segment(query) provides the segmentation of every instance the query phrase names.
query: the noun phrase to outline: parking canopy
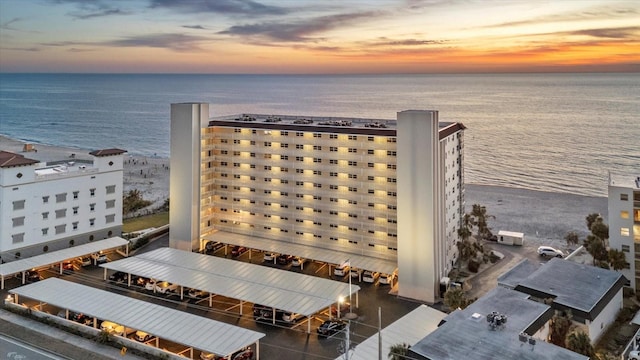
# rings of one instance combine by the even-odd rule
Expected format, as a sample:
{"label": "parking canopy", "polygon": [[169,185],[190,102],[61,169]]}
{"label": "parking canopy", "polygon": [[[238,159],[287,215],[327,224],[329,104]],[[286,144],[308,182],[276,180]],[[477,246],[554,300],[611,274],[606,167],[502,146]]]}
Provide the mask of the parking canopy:
{"label": "parking canopy", "polygon": [[196,315],[106,291],[56,278],[48,279],[14,289],[9,292],[93,317],[114,322],[129,328],[137,329],[167,340],[223,356],[227,356],[242,348],[257,342],[266,334],[257,332]]}
{"label": "parking canopy", "polygon": [[66,260],[72,259],[90,254],[117,248],[129,244],[129,241],[119,237],[113,237],[106,239],[92,242],[43,254],[6,263],[0,265],[0,276],[2,280],[2,284],[1,288],[4,289],[4,281],[5,277],[25,271],[58,264]]}
{"label": "parking canopy", "polygon": [[240,300],[246,301],[300,314],[305,316],[309,316],[337,302],[342,297],[348,297],[352,293],[356,293],[360,288],[359,286],[284,270],[186,251],[170,248],[161,248],[150,252],[100,265],[105,268],[164,281]]}
{"label": "parking canopy", "polygon": [[322,248],[294,243],[273,240],[228,232],[219,231],[204,237],[207,240],[234,245],[242,246],[253,249],[297,256],[308,259],[315,260],[332,264],[342,264],[349,260],[352,267],[365,270],[381,272],[387,274],[393,273],[397,267],[396,261],[382,259]]}
{"label": "parking canopy", "polygon": [[[435,330],[443,319],[447,314],[424,305],[420,305],[419,307],[394,322],[385,328],[381,330],[382,346],[382,356],[386,359],[392,346],[405,343],[412,346]],[[354,352],[350,354],[349,359],[354,360],[363,360],[378,359],[379,347],[379,338],[377,333],[359,344],[355,347]],[[338,360],[343,359],[343,355],[335,359]]]}

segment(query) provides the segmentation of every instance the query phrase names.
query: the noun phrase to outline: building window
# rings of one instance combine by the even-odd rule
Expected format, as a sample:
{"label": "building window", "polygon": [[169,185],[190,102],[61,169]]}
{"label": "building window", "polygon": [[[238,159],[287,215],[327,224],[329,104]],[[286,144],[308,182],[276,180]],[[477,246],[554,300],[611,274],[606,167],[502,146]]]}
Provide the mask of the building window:
{"label": "building window", "polygon": [[628,201],[628,194],[620,194],[620,200],[623,201]]}
{"label": "building window", "polygon": [[624,219],[629,219],[629,212],[627,211],[621,211],[620,214],[621,218]]}
{"label": "building window", "polygon": [[336,164],[338,164],[338,160],[334,159],[330,159],[330,164],[338,165]]}
{"label": "building window", "polygon": [[74,207],[72,208],[73,212],[73,215],[77,215],[78,213],[78,209],[79,209],[78,207]]}
{"label": "building window", "polygon": [[66,217],[66,213],[67,209],[58,209],[60,210],[55,210],[56,215],[56,219],[62,218]]}
{"label": "building window", "polygon": [[72,229],[74,230],[78,230],[78,222],[73,222],[72,225]]}
{"label": "building window", "polygon": [[43,212],[42,215],[43,220],[47,220],[48,218],[48,216],[49,212]]}
{"label": "building window", "polygon": [[334,146],[330,147],[330,152],[337,152],[338,150],[338,148],[336,147],[332,147]]}
{"label": "building window", "polygon": [[106,192],[107,194],[111,194],[115,193],[116,186],[114,185],[108,185],[110,186],[106,186]]}
{"label": "building window", "polygon": [[90,205],[90,212],[96,211],[95,210],[95,205],[97,204],[93,203],[91,204]]}
{"label": "building window", "polygon": [[348,178],[349,177],[351,179],[357,179],[357,175],[355,174],[349,174]]}
{"label": "building window", "polygon": [[22,243],[24,240],[24,233],[21,233],[17,234],[13,234],[12,237],[12,242],[13,244]]}
{"label": "building window", "polygon": [[630,252],[630,246],[628,245],[621,245],[621,251],[626,252]]}
{"label": "building window", "polygon": [[338,186],[336,185],[330,185],[330,189],[334,190],[338,190]]}
{"label": "building window", "polygon": [[106,201],[106,207],[107,209],[112,208],[116,207],[115,206],[115,200],[110,200]]}
{"label": "building window", "polygon": [[387,164],[387,169],[396,169],[396,165],[394,164]]}
{"label": "building window", "polygon": [[13,201],[13,210],[20,210],[24,209],[25,205],[25,200],[20,200],[18,201]]}
{"label": "building window", "polygon": [[315,163],[321,163],[322,161],[322,159],[318,158],[314,158],[313,161]]}
{"label": "building window", "polygon": [[330,134],[330,139],[337,139],[338,137],[338,135],[336,134]]}
{"label": "building window", "polygon": [[396,178],[387,178],[387,182],[394,183],[396,183]]}
{"label": "building window", "polygon": [[304,173],[304,169],[296,169],[296,173],[298,174],[302,174]]}
{"label": "building window", "polygon": [[630,232],[629,228],[621,228],[621,233],[620,231],[621,236],[630,236]]}
{"label": "building window", "polygon": [[95,218],[91,218],[90,220],[89,218],[89,224],[92,228],[95,224]]}
{"label": "building window", "polygon": [[93,188],[91,189],[90,190],[90,196],[93,197],[95,196],[95,190],[97,189]]}
{"label": "building window", "polygon": [[271,145],[271,142],[264,142],[264,146],[267,147],[271,147],[272,143]]}
{"label": "building window", "polygon": [[396,138],[387,138],[387,142],[390,143],[396,143]]}
{"label": "building window", "polygon": [[45,236],[48,234],[48,228],[44,228],[40,229],[42,230],[42,235]]}
{"label": "building window", "polygon": [[368,139],[368,141],[374,141],[374,137],[373,136],[369,136]]}
{"label": "building window", "polygon": [[297,156],[296,159],[296,161],[304,161],[304,158],[303,157]]}
{"label": "building window", "polygon": [[368,151],[368,155],[374,155],[374,150],[370,149]]}
{"label": "building window", "polygon": [[396,151],[387,151],[387,156],[396,156]]}
{"label": "building window", "polygon": [[348,164],[350,166],[356,166],[359,164],[355,161],[349,161]]}
{"label": "building window", "polygon": [[316,145],[314,145],[313,148],[315,150],[322,150],[322,146]]}
{"label": "building window", "polygon": [[74,191],[73,194],[73,199],[78,199],[79,197],[79,191]]}
{"label": "building window", "polygon": [[67,194],[65,193],[59,193],[61,194],[56,194],[56,203],[65,202]]}
{"label": "building window", "polygon": [[113,223],[115,220],[115,214],[109,214],[111,215],[106,215],[105,218],[106,223]]}
{"label": "building window", "polygon": [[17,217],[12,219],[12,223],[13,227],[23,226],[24,225],[24,221],[25,217],[23,216],[21,217]]}
{"label": "building window", "polygon": [[288,131],[280,131],[280,136],[288,136]]}
{"label": "building window", "polygon": [[368,180],[370,181],[374,181],[375,180],[374,176],[368,176]]}
{"label": "building window", "polygon": [[358,191],[356,187],[350,187],[347,189],[351,192],[356,192]]}
{"label": "building window", "polygon": [[238,139],[234,139],[233,142],[233,144],[240,144],[240,140]]}
{"label": "building window", "polygon": [[42,199],[44,204],[48,203],[49,201],[49,196],[43,196]]}
{"label": "building window", "polygon": [[296,144],[296,149],[304,149],[304,145],[300,144]]}
{"label": "building window", "polygon": [[351,153],[357,153],[357,149],[355,148],[348,148],[348,152]]}
{"label": "building window", "polygon": [[302,132],[296,132],[296,136],[299,137],[305,136],[304,135],[304,133]]}
{"label": "building window", "polygon": [[348,138],[350,140],[357,140],[357,136],[355,135],[349,135]]}
{"label": "building window", "polygon": [[56,235],[60,234],[65,233],[66,229],[66,224],[61,224],[63,225],[59,225],[55,226],[55,233]]}

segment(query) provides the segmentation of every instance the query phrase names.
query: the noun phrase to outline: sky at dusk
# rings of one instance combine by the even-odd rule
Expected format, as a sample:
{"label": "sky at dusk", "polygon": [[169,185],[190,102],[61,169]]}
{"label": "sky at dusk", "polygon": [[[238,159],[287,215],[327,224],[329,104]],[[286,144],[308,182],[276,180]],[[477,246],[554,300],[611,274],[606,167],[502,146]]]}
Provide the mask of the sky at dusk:
{"label": "sky at dusk", "polygon": [[503,0],[152,0],[0,0],[0,72],[159,73],[284,74],[530,72],[640,72],[640,1],[592,0],[517,1]]}

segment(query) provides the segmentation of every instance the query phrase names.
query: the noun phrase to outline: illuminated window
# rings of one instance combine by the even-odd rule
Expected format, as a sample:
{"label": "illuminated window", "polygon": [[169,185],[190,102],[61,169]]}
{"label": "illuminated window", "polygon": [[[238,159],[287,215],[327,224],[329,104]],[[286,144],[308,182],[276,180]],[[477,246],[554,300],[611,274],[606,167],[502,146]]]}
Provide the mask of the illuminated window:
{"label": "illuminated window", "polygon": [[630,234],[630,232],[629,228],[621,228],[621,236],[629,236]]}
{"label": "illuminated window", "polygon": [[338,148],[336,147],[330,147],[330,152],[337,152],[338,150]]}
{"label": "illuminated window", "polygon": [[620,215],[622,219],[629,219],[629,212],[627,211],[621,211]]}

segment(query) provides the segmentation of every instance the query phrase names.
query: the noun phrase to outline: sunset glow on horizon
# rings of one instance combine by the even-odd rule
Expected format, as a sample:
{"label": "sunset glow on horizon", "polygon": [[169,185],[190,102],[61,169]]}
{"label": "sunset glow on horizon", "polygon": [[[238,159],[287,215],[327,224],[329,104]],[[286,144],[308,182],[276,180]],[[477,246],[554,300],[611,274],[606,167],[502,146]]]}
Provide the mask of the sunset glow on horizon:
{"label": "sunset glow on horizon", "polygon": [[342,1],[290,0],[43,0],[37,1],[3,0],[0,4],[0,72],[145,73],[292,74],[441,73],[524,72],[640,72],[640,1],[566,0],[562,1],[384,0],[346,0]]}

